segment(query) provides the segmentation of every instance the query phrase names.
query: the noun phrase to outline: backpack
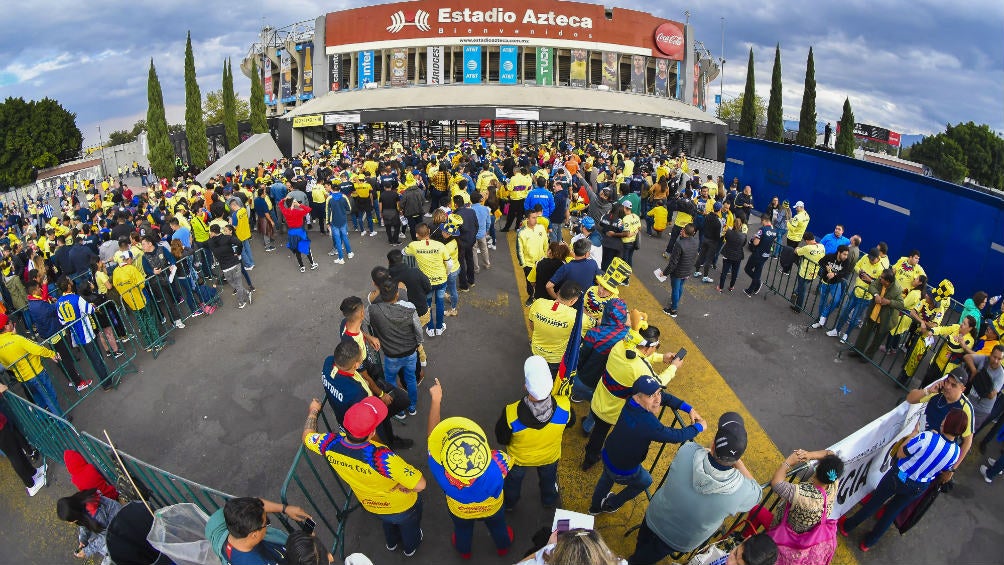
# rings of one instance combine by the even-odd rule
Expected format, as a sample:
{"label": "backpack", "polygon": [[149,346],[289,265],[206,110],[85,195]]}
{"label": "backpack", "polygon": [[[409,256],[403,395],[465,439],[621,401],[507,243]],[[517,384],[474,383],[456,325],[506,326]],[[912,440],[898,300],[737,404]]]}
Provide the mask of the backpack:
{"label": "backpack", "polygon": [[994,388],[994,384],[985,367],[973,376],[972,383],[972,388],[981,399],[987,399]]}

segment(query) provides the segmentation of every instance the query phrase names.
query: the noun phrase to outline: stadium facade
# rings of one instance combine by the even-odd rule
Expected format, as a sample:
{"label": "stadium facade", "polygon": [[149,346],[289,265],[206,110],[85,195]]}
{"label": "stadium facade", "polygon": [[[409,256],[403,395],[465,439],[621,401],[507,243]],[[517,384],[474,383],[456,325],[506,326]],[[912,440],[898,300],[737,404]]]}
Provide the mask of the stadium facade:
{"label": "stadium facade", "polygon": [[535,143],[553,137],[610,141],[629,148],[651,144],[683,150],[694,156],[722,160],[727,126],[706,112],[707,86],[719,73],[716,61],[694,36],[692,26],[638,11],[556,0],[522,0],[502,2],[479,0],[415,0],[338,11],[280,29],[265,28],[242,62],[242,71],[250,77],[252,60],[257,60],[269,115],[283,118],[275,133],[283,152],[298,152],[335,139],[352,143],[430,138],[444,145],[477,138]]}

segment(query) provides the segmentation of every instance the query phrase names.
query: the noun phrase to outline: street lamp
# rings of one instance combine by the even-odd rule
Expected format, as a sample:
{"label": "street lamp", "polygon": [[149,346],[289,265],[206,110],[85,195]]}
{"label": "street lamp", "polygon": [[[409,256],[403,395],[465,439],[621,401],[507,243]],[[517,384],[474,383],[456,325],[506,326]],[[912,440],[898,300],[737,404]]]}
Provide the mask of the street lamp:
{"label": "street lamp", "polygon": [[101,126],[99,125],[97,126],[99,137],[99,143],[101,163],[101,167],[102,177],[106,177],[107,175],[106,169],[104,163],[104,154],[103,139],[101,131]]}

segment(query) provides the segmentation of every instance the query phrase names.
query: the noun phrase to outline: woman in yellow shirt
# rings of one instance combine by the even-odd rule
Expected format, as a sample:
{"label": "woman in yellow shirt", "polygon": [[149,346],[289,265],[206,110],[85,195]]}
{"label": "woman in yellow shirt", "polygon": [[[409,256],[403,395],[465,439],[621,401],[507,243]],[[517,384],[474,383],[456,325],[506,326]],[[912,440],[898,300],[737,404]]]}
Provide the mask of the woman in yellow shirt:
{"label": "woman in yellow shirt", "polygon": [[967,316],[958,324],[937,327],[929,330],[929,336],[941,336],[945,338],[934,357],[922,382],[922,387],[926,387],[962,363],[964,355],[973,353],[972,347],[975,342],[974,331],[976,327],[976,320],[971,316]]}
{"label": "woman in yellow shirt", "polygon": [[459,303],[458,288],[458,281],[460,266],[458,250],[458,245],[454,237],[458,231],[463,222],[461,218],[454,214],[449,215],[441,209],[437,209],[433,215],[433,232],[432,239],[443,243],[452,263],[451,269],[447,276],[446,289],[451,301],[451,309],[444,312],[445,316],[457,316],[457,308]]}

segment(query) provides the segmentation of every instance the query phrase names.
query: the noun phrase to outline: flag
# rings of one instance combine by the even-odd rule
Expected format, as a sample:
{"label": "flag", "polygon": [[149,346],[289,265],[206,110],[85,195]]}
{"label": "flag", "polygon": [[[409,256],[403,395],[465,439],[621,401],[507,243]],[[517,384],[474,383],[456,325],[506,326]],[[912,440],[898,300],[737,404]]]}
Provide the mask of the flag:
{"label": "flag", "polygon": [[571,397],[573,379],[577,374],[579,352],[582,338],[583,305],[584,301],[581,297],[576,304],[577,311],[575,321],[560,364],[552,393],[557,396]]}

